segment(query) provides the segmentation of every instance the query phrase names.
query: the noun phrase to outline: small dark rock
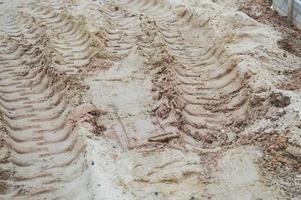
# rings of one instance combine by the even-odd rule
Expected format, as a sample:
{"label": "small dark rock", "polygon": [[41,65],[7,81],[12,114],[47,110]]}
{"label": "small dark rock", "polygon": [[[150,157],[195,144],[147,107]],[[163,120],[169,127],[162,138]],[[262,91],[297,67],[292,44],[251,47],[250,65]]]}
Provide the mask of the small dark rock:
{"label": "small dark rock", "polygon": [[270,102],[273,106],[277,107],[281,107],[282,108],[288,106],[291,102],[289,97],[285,96],[281,93],[277,92],[279,93],[272,93],[270,96]]}

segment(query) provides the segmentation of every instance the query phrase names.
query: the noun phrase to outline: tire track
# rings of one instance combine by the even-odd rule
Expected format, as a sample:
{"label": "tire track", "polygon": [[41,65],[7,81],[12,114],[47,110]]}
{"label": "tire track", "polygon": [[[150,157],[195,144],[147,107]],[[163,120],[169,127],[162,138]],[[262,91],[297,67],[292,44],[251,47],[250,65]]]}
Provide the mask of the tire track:
{"label": "tire track", "polygon": [[103,15],[105,23],[104,26],[104,31],[105,37],[104,35],[106,49],[111,55],[114,59],[114,57],[122,59],[128,56],[130,52],[133,48],[135,44],[135,37],[139,29],[139,23],[136,16],[121,8],[110,3],[102,7],[101,11]]}
{"label": "tire track", "polygon": [[[9,162],[1,166],[4,170],[12,168],[14,171],[11,179],[5,182],[11,189],[2,197],[6,199],[85,199],[89,196],[87,187],[88,183],[88,176],[85,176],[86,163],[84,158],[85,144],[74,129],[74,125],[68,119],[70,108],[66,94],[68,89],[68,77],[64,74],[49,66],[44,63],[45,57],[48,57],[43,48],[43,40],[38,28],[31,22],[35,21],[30,17],[20,21],[25,26],[21,28],[18,25],[18,18],[11,19],[6,23],[8,38],[0,45],[0,107],[7,134],[5,140],[9,150]],[[76,188],[81,187],[81,192]]]}
{"label": "tire track", "polygon": [[[152,1],[137,0],[124,3],[129,9],[133,9],[142,12],[146,12],[153,23],[151,28],[156,36],[157,44],[150,44],[148,48],[155,48],[154,52],[161,52],[161,56],[165,56],[163,63],[166,63],[162,70],[162,63],[156,63],[157,67],[161,65],[161,70],[157,77],[154,81],[157,92],[158,101],[164,102],[156,108],[157,116],[161,111],[166,112],[174,111],[177,119],[176,124],[181,132],[185,133],[184,139],[194,146],[211,149],[220,147],[232,142],[232,134],[236,135],[240,129],[248,111],[248,98],[245,81],[240,75],[237,69],[238,61],[232,56],[226,53],[223,43],[210,40],[211,37],[205,22],[195,22],[193,11],[181,7],[174,11],[166,1]],[[195,32],[195,30],[200,31],[200,36],[199,40],[206,42],[199,44],[190,40],[185,36],[191,32]],[[171,119],[165,119],[162,124],[170,124]],[[199,23],[199,28],[195,28],[195,23]],[[158,53],[149,57],[159,57]],[[163,86],[169,85],[169,88]],[[186,137],[189,134],[190,138]]]}
{"label": "tire track", "polygon": [[[256,192],[266,191],[257,172],[257,165],[252,163],[262,153],[254,149],[237,148],[234,152],[226,152],[233,147],[242,146],[241,141],[236,141],[249,120],[248,112],[253,112],[248,102],[254,100],[249,91],[258,86],[249,87],[246,77],[241,74],[238,57],[227,52],[228,37],[219,39],[212,28],[216,26],[224,26],[233,16],[220,23],[213,19],[214,25],[198,16],[200,10],[206,14],[213,11],[209,16],[219,18],[217,5],[205,2],[195,8],[176,5],[179,1],[159,0],[123,0],[116,3],[105,1],[34,0],[21,3],[13,2],[2,8],[16,8],[16,13],[9,12],[6,23],[1,22],[0,53],[0,128],[2,132],[0,136],[0,199],[168,199],[198,199],[245,194],[260,198]],[[246,24],[229,22],[229,27]],[[241,172],[252,171],[250,176]],[[232,159],[238,160],[233,167]],[[240,192],[227,190],[237,188]],[[247,30],[237,35],[248,34]],[[247,177],[242,181],[241,176]],[[253,117],[258,115],[255,111]]]}
{"label": "tire track", "polygon": [[38,20],[40,24],[46,26],[49,31],[47,32],[51,32],[51,44],[53,57],[54,67],[60,71],[65,72],[69,74],[76,74],[79,68],[83,68],[87,67],[90,63],[92,59],[97,58],[97,56],[100,52],[93,47],[95,41],[93,35],[89,33],[86,29],[85,24],[83,19],[77,19],[71,16],[67,13],[59,12],[63,5],[51,7],[52,3],[49,4],[51,5],[45,6],[38,4],[34,4],[32,15]]}

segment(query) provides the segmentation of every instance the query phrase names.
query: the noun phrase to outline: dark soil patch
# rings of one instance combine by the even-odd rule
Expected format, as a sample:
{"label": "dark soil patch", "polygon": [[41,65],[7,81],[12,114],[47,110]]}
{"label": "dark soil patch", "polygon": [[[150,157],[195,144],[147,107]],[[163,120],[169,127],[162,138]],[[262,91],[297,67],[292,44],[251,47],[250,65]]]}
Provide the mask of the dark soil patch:
{"label": "dark soil patch", "polygon": [[273,26],[276,30],[282,33],[282,39],[278,43],[279,47],[297,56],[301,57],[301,30],[287,23],[287,18],[279,15],[277,12],[271,9],[272,0],[246,0],[244,4],[241,6],[240,10],[244,12],[256,20],[262,23]]}

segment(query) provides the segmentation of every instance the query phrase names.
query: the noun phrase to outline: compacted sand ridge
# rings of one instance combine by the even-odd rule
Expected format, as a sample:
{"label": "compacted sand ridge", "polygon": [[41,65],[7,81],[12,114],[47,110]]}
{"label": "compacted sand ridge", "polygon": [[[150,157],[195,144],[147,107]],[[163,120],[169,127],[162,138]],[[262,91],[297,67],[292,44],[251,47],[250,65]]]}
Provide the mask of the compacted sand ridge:
{"label": "compacted sand ridge", "polygon": [[[141,200],[201,200],[205,199],[228,200],[242,199],[249,200],[301,199],[301,59],[297,53],[289,52],[281,48],[282,35],[277,28],[259,23],[241,11],[246,10],[251,17],[250,2],[218,0],[115,0],[111,1],[101,0],[0,0],[0,174],[0,199],[18,199]],[[297,41],[292,49],[299,49]]]}

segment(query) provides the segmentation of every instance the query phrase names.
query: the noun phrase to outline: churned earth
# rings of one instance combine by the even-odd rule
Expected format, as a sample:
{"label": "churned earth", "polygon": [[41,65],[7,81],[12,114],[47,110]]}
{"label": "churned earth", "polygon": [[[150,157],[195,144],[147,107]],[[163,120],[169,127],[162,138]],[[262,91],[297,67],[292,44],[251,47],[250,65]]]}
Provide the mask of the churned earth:
{"label": "churned earth", "polygon": [[[0,0],[0,110],[1,114],[0,145],[0,199],[36,199],[155,200],[245,199],[250,200],[301,199],[301,60],[298,53],[299,31],[292,31],[298,35],[296,43],[291,42],[294,38],[286,35],[274,24],[261,24],[269,11],[257,14],[258,10],[248,1],[230,0],[118,0],[109,1],[93,0]],[[290,37],[291,48],[287,49],[282,45]]]}

